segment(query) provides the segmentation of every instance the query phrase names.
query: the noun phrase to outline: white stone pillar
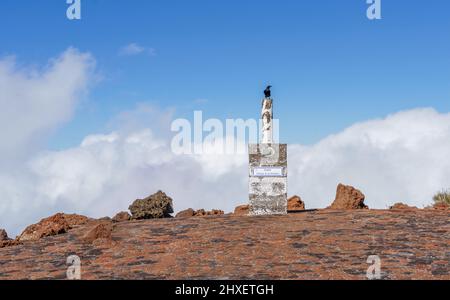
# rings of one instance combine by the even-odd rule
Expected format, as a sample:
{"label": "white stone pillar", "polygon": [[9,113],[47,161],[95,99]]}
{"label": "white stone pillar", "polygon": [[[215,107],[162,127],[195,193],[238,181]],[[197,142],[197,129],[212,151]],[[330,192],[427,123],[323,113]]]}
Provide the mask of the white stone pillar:
{"label": "white stone pillar", "polygon": [[272,144],[273,142],[273,100],[269,98],[265,98],[262,103],[262,112],[261,116],[262,122],[262,132],[261,143],[264,144]]}
{"label": "white stone pillar", "polygon": [[262,113],[261,117],[262,121],[260,144],[249,144],[249,215],[255,216],[258,215],[282,215],[287,214],[287,144],[274,144],[273,137],[274,128],[273,127],[273,101],[270,97],[266,97],[262,103]]}

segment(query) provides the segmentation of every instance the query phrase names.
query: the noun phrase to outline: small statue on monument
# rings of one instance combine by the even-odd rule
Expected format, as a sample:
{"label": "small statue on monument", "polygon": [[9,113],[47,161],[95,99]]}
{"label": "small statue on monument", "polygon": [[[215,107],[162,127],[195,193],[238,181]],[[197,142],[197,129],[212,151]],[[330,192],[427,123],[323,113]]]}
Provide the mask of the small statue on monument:
{"label": "small statue on monument", "polygon": [[269,85],[269,87],[268,85],[264,92],[265,96],[265,98],[271,98],[271,87],[273,87]]}
{"label": "small statue on monument", "polygon": [[262,102],[262,112],[261,116],[262,122],[262,137],[261,142],[264,144],[272,144],[273,142],[273,129],[272,125],[273,117],[273,101],[271,98],[271,87],[273,86],[268,85],[264,92],[265,96],[265,97]]}

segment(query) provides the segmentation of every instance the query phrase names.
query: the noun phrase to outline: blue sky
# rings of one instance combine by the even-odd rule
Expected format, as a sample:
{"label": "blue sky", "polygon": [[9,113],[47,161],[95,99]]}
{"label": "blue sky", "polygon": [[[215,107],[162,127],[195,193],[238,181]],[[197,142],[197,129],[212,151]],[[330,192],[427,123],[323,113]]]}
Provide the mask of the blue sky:
{"label": "blue sky", "polygon": [[[82,0],[82,21],[69,21],[65,14],[67,5],[64,0],[2,0],[0,7],[0,56],[15,55],[20,64],[45,65],[49,58],[55,57],[71,46],[93,55],[97,63],[97,72],[102,78],[92,89],[72,120],[57,131],[49,142],[52,149],[60,149],[76,145],[88,134],[106,132],[109,121],[122,111],[133,109],[137,103],[147,102],[163,109],[170,107],[175,108],[177,117],[191,117],[194,109],[202,109],[206,118],[257,118],[262,92],[267,82],[273,85],[276,104],[276,116],[281,119],[281,140],[290,143],[311,144],[354,123],[417,107],[433,107],[440,112],[450,112],[450,2],[446,0],[382,0],[382,20],[371,21],[366,18],[366,0],[286,0],[280,1],[258,0],[176,0]],[[132,43],[155,50],[155,56],[148,53],[131,56],[120,55],[120,49]]]}

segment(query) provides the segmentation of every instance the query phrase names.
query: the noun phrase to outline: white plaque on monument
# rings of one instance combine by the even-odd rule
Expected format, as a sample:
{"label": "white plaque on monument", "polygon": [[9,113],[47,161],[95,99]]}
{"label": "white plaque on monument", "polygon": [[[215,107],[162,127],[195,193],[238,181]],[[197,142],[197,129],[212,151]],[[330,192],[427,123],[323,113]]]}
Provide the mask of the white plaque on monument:
{"label": "white plaque on monument", "polygon": [[284,177],[283,167],[259,167],[253,169],[253,176],[258,177]]}

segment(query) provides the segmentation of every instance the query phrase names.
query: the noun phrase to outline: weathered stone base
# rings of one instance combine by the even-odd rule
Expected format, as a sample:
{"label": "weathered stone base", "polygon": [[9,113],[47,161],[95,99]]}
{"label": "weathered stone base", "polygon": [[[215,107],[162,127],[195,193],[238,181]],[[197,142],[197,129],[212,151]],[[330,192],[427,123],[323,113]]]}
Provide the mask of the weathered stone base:
{"label": "weathered stone base", "polygon": [[287,145],[283,144],[251,144],[249,148],[249,214],[254,216],[261,215],[282,215],[287,214]]}

